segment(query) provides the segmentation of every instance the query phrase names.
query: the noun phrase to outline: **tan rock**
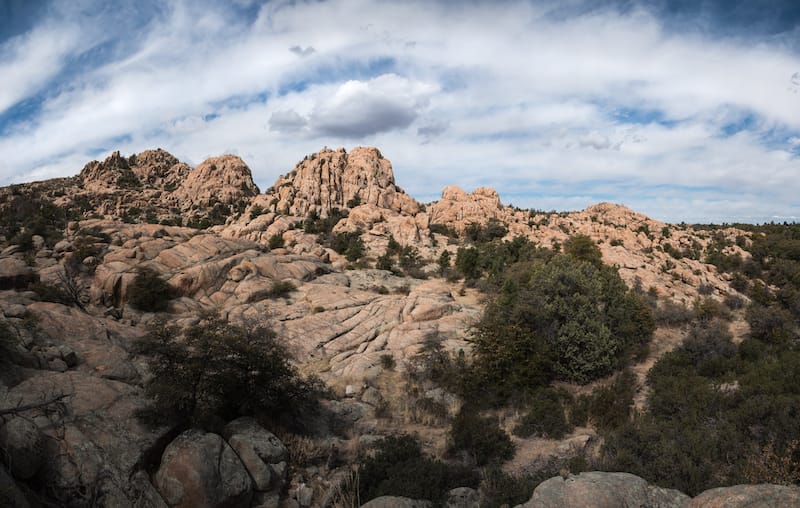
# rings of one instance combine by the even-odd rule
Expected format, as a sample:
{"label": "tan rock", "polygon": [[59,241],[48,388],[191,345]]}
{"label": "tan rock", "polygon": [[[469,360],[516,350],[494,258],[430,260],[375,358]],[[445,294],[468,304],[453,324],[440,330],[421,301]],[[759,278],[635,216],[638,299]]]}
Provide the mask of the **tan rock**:
{"label": "tan rock", "polygon": [[231,204],[245,198],[250,198],[257,195],[260,191],[253,181],[250,169],[239,156],[229,155],[218,156],[206,160],[189,173],[178,188],[174,192],[175,198],[180,202],[183,209],[188,209],[189,205],[208,206],[215,201],[225,204]]}
{"label": "tan rock", "polygon": [[278,179],[273,187],[266,193],[269,197],[270,209],[279,213],[299,217],[306,217],[313,211],[324,217],[334,208],[349,208],[349,203],[355,202],[404,213],[413,214],[419,210],[419,204],[395,185],[391,164],[376,148],[360,147],[347,154],[343,148],[336,150],[323,150],[304,159],[289,174]]}

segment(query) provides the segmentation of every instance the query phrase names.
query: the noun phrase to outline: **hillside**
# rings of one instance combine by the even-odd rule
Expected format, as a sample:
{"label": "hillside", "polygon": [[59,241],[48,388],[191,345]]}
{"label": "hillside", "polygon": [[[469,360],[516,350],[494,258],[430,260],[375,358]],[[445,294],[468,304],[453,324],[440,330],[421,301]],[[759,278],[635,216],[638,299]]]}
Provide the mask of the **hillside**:
{"label": "hillside", "polygon": [[[650,405],[662,395],[650,369],[687,339],[716,345],[720,339],[699,325],[711,321],[727,330],[731,360],[762,329],[750,330],[754,305],[796,307],[796,300],[770,273],[762,233],[729,227],[709,228],[661,223],[617,204],[601,203],[573,213],[524,210],[504,205],[495,190],[446,187],[437,202],[420,204],[397,185],[391,163],[375,148],[324,150],[306,157],[262,194],[244,161],[232,155],[214,157],[193,168],[160,149],[88,163],[75,177],[0,188],[0,321],[4,356],[0,388],[0,445],[5,451],[0,480],[7,504],[85,506],[344,506],[352,463],[369,463],[364,454],[385,436],[416,433],[426,455],[473,467],[476,458],[452,452],[452,427],[471,397],[450,378],[465,365],[479,365],[485,348],[474,334],[504,295],[523,304],[535,291],[512,293],[513,269],[548,270],[551,260],[577,256],[576,266],[589,278],[591,262],[606,285],[598,295],[617,290],[599,312],[627,298],[656,324],[638,352],[615,350],[606,370],[587,378],[552,377],[552,385],[560,390],[556,407],[571,418],[578,411],[565,400],[600,400],[598,393],[630,397],[623,422],[610,431],[595,411],[560,435],[538,432],[508,438],[515,450],[497,469],[506,478],[543,477],[564,468],[576,474],[593,464],[610,466],[607,443],[623,446],[616,431],[635,419],[634,412],[656,414]],[[218,321],[244,332],[268,327],[297,374],[325,385],[317,413],[287,417],[269,405],[247,412],[248,400],[199,426],[164,420],[154,425],[138,417],[151,401],[158,343],[141,341],[159,331],[165,342]],[[524,421],[532,399],[480,407],[508,432]],[[696,498],[721,500],[727,495],[774,496],[776,506],[800,499],[796,487],[761,487],[760,492],[706,493]],[[697,494],[708,486],[730,485],[742,476],[714,471],[695,483],[673,485],[661,478],[644,479]],[[700,372],[732,392],[747,383],[747,366],[724,366],[711,373]],[[772,442],[771,454],[792,458],[791,440],[765,429],[752,440],[756,451]],[[553,479],[541,487],[565,506],[577,501]],[[795,316],[778,323],[786,329],[786,351],[791,351],[797,337]],[[645,497],[659,489],[639,478],[596,480],[636,482]],[[691,501],[676,490],[664,499],[678,507]],[[763,483],[778,483],[778,477],[748,476]],[[760,264],[763,274],[741,268]],[[239,353],[225,350],[232,365]],[[751,460],[749,447],[737,460]],[[776,298],[763,299],[759,287]],[[617,274],[626,285],[614,286]]]}

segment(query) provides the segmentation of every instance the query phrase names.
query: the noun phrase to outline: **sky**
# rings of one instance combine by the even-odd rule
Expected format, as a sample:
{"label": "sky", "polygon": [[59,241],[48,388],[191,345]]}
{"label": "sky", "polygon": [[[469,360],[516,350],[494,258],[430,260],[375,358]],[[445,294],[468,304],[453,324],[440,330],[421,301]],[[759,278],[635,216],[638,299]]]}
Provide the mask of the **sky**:
{"label": "sky", "polygon": [[541,210],[578,210],[601,201],[616,202],[666,222],[800,222],[800,3],[794,0],[445,1],[73,0],[0,0],[0,185],[77,174],[87,162],[120,150],[124,156],[160,146],[191,166],[224,152],[241,156],[249,166],[259,187],[264,191],[306,155],[327,147],[377,146],[392,163],[397,184],[423,203],[437,200],[447,184],[470,191],[482,185],[496,188],[505,204]]}

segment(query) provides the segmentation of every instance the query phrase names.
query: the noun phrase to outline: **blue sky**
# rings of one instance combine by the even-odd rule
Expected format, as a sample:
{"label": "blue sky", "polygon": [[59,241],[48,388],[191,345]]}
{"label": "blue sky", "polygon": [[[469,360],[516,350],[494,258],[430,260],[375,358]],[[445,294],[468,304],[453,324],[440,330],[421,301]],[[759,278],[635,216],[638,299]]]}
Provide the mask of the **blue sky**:
{"label": "blue sky", "polygon": [[559,1],[450,2],[193,0],[0,0],[0,185],[76,174],[88,160],[103,158],[115,150],[128,154],[160,146],[193,165],[222,152],[240,155],[249,165],[263,190],[307,154],[327,147],[374,145],[393,163],[398,184],[421,201],[437,200],[444,185],[456,184],[469,191],[482,184],[496,188],[505,203],[538,209],[577,210],[599,201],[616,201],[660,220],[695,222],[800,220],[800,9],[796,1]]}

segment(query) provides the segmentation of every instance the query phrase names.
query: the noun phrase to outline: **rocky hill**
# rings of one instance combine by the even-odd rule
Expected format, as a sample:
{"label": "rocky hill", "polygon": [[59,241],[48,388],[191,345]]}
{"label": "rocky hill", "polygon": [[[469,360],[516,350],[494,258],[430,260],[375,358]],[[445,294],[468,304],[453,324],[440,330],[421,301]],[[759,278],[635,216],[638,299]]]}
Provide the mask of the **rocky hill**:
{"label": "rocky hill", "polygon": [[[440,453],[446,432],[442,425],[427,425],[417,409],[418,400],[433,400],[452,416],[461,404],[457,397],[435,386],[418,387],[424,395],[409,393],[403,383],[415,358],[435,341],[444,351],[470,356],[469,330],[484,310],[484,295],[455,276],[443,277],[442,254],[455,258],[474,233],[492,231],[499,242],[522,237],[541,247],[560,248],[574,235],[586,235],[598,245],[604,262],[617,266],[622,279],[657,298],[688,305],[701,295],[720,301],[731,296],[745,297],[732,287],[732,276],[705,262],[712,253],[748,259],[749,233],[731,228],[708,231],[657,222],[620,205],[601,203],[576,212],[529,211],[503,205],[496,191],[482,187],[470,193],[449,186],[435,203],[420,204],[396,185],[391,163],[375,148],[324,150],[306,157],[262,194],[244,161],[232,155],[212,158],[192,168],[160,149],[88,163],[76,177],[1,188],[0,320],[13,344],[6,360],[15,366],[0,374],[0,445],[5,451],[0,485],[10,505],[37,506],[37,499],[74,506],[305,506],[329,504],[347,463],[378,437],[400,431],[416,431]],[[321,422],[316,448],[325,448],[328,459],[297,463],[308,441],[282,442],[252,419],[230,421],[219,434],[144,425],[134,415],[147,403],[143,388],[151,376],[145,355],[134,344],[162,319],[189,326],[213,309],[234,325],[268,322],[302,373],[318,375],[332,391],[324,406],[348,427],[344,434]],[[518,440],[517,467],[593,451],[599,444],[595,430],[583,427],[563,441]],[[131,288],[144,267],[159,275],[176,295],[162,312],[147,312],[131,304]],[[644,377],[655,358],[679,344],[685,334],[658,331],[651,354],[637,369],[638,389],[644,399]],[[389,266],[378,266],[393,248],[398,251]],[[388,407],[403,417],[383,418]],[[743,323],[736,339],[748,331]]]}

